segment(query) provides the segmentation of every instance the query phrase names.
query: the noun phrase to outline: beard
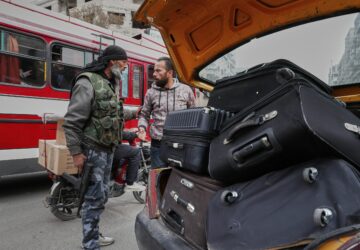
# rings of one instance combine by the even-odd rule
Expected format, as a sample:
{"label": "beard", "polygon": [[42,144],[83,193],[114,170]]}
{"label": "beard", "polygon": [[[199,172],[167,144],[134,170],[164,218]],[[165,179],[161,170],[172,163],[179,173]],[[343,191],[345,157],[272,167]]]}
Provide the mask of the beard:
{"label": "beard", "polygon": [[121,79],[122,75],[122,72],[119,67],[120,66],[114,65],[111,67],[111,72],[114,77],[120,79]]}
{"label": "beard", "polygon": [[156,80],[155,83],[158,87],[164,88],[168,81],[168,79],[166,78],[158,80]]}

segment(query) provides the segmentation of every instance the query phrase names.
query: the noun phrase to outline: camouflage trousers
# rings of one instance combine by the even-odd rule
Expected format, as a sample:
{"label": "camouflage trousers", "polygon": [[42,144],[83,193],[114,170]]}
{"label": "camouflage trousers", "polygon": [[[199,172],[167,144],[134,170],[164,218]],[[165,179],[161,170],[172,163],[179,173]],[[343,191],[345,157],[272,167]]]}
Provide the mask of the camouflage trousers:
{"label": "camouflage trousers", "polygon": [[83,242],[82,242],[84,249],[95,250],[100,249],[98,241],[99,239],[99,222],[101,213],[104,211],[104,206],[108,198],[110,175],[113,157],[113,153],[90,149],[85,150],[85,154],[87,158],[87,162],[93,163],[93,168],[91,174],[90,183],[86,192],[82,209]]}

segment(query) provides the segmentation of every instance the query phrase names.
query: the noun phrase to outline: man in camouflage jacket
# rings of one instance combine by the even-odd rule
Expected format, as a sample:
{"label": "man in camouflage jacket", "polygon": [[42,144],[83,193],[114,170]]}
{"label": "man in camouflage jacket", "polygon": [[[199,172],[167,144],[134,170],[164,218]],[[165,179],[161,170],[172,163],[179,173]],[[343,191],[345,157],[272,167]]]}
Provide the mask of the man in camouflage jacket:
{"label": "man in camouflage jacket", "polygon": [[121,140],[121,136],[124,120],[131,117],[125,117],[122,104],[123,100],[119,99],[117,91],[121,73],[127,67],[127,56],[125,50],[117,46],[113,45],[106,48],[101,56],[88,67],[83,70],[76,78],[67,112],[65,116],[64,128],[67,144],[75,165],[81,171],[85,164],[92,163],[93,167],[91,171],[90,183],[86,191],[82,211],[83,238],[82,245],[84,249],[99,250],[100,246],[109,245],[115,241],[111,238],[102,236],[99,232],[99,226],[100,214],[104,211],[104,206],[107,200],[109,188],[108,184],[110,177],[114,148]]}
{"label": "man in camouflage jacket", "polygon": [[166,116],[168,112],[176,110],[186,109],[195,106],[195,99],[194,92],[190,87],[179,82],[174,78],[174,70],[170,58],[166,57],[160,57],[157,61],[155,65],[153,74],[155,81],[151,88],[147,91],[142,109],[139,115],[138,127],[139,129],[139,138],[145,140],[146,130],[149,124],[150,116],[154,120],[150,127],[151,145],[151,166],[154,168],[167,166],[160,158],[160,145],[163,134],[163,129]]}

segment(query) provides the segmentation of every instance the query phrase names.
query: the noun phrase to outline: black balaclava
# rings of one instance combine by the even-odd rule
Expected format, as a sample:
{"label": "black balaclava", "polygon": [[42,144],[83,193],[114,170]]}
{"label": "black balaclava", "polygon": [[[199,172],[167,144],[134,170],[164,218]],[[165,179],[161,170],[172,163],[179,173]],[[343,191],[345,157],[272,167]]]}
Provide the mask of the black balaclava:
{"label": "black balaclava", "polygon": [[93,62],[87,65],[83,68],[82,72],[97,72],[105,69],[107,65],[110,60],[126,60],[128,59],[126,51],[120,47],[115,45],[112,45],[107,47],[99,57],[98,60],[94,60]]}
{"label": "black balaclava", "polygon": [[116,45],[109,45],[103,52],[98,58],[98,59],[86,65],[72,80],[72,88],[75,84],[75,80],[76,80],[78,75],[85,72],[91,72],[98,73],[103,76],[106,77],[103,73],[103,71],[106,67],[109,61],[112,60],[126,60],[128,59],[126,51],[122,48]]}

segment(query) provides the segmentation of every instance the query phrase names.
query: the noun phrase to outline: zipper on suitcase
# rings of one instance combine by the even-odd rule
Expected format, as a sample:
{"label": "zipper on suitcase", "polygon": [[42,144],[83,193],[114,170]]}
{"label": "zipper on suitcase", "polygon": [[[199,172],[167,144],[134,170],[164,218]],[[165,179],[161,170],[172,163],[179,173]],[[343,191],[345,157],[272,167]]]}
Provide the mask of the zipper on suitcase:
{"label": "zipper on suitcase", "polygon": [[[226,124],[225,124],[220,133],[221,133],[226,130],[230,127],[234,125],[236,123],[244,119],[245,115],[247,115],[260,108],[267,105],[268,104],[273,101],[274,97],[282,96],[283,92],[288,89],[294,89],[294,84],[288,83],[290,84],[284,85],[272,91],[267,95],[262,98],[246,109],[237,114],[237,115]],[[297,82],[300,80],[298,79],[294,79],[290,81],[293,82]],[[297,84],[300,85],[304,83],[302,83]]]}
{"label": "zipper on suitcase", "polygon": [[193,142],[195,141],[205,143],[210,143],[211,139],[215,136],[210,135],[208,136],[203,136],[187,135],[175,133],[166,133],[168,134],[164,135],[164,138],[171,140],[178,141],[189,141]]}
{"label": "zipper on suitcase", "polygon": [[249,116],[242,121],[231,128],[223,142],[224,145],[230,143],[238,133],[242,130],[250,127],[262,125],[263,123],[273,119],[277,116],[278,112],[275,110],[268,113],[256,116],[257,117],[252,116]]}
{"label": "zipper on suitcase", "polygon": [[265,106],[273,101],[274,97],[282,96],[282,95],[288,88],[296,90],[297,92],[300,91],[295,88],[298,86],[300,87],[303,86],[309,87],[313,89],[318,93],[328,98],[331,97],[334,102],[335,99],[315,85],[308,82],[309,81],[305,78],[295,78],[291,80],[285,85],[282,85],[279,87],[270,92],[262,98],[242,111],[236,114],[229,122],[225,123],[220,132],[221,133],[225,130],[232,126],[235,123],[239,122],[239,120],[242,120],[245,115],[250,113],[260,108]]}

